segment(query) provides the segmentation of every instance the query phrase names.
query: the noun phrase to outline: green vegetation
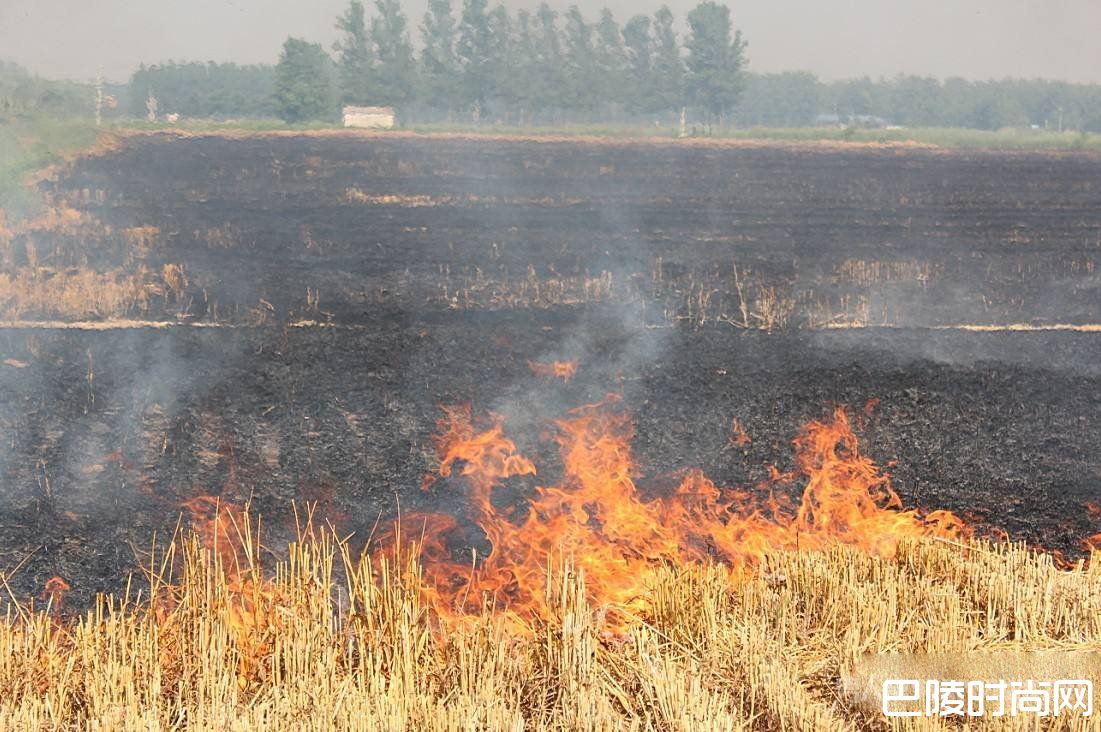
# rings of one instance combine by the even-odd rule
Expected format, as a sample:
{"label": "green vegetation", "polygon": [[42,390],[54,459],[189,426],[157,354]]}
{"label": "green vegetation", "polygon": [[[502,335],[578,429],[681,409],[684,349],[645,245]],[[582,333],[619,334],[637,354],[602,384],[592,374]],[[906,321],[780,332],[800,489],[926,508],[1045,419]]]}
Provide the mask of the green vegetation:
{"label": "green vegetation", "polygon": [[297,38],[287,38],[276,69],[275,94],[278,114],[285,122],[296,123],[314,120],[332,119],[335,115],[335,96],[332,82],[331,61],[319,44],[313,44]]}
{"label": "green vegetation", "polygon": [[12,118],[30,115],[70,116],[75,114],[81,116],[91,116],[96,92],[91,85],[65,81],[48,80],[33,75],[17,64],[0,60],[0,124]]}
{"label": "green vegetation", "polygon": [[25,184],[31,174],[61,160],[67,155],[94,144],[99,134],[91,120],[62,120],[40,115],[0,118],[0,209],[10,221],[32,215],[40,208],[41,202],[36,193]]}
{"label": "green vegetation", "polygon": [[688,14],[689,33],[679,39],[673,14],[664,6],[653,17],[637,15],[621,27],[610,10],[604,9],[593,22],[574,4],[563,15],[544,2],[533,13],[523,9],[512,15],[503,5],[490,10],[487,0],[464,0],[458,15],[450,0],[431,0],[420,27],[422,53],[415,59],[407,21],[398,0],[375,0],[373,18],[360,0],[353,0],[335,23],[342,36],[335,46],[342,98],[347,103],[396,106],[406,122],[437,122],[457,119],[520,125],[555,125],[601,122],[628,123],[643,115],[675,119],[685,104],[711,119],[728,120],[744,83],[745,45],[726,6],[707,0]]}
{"label": "green vegetation", "polygon": [[729,9],[724,5],[709,1],[700,4],[688,14],[688,22],[691,32],[686,45],[687,56],[686,61],[690,82],[686,95],[696,107],[706,111],[710,118],[722,119],[737,103],[743,84],[741,72],[744,65],[744,53],[746,44],[739,31],[731,37],[731,22]]}
{"label": "green vegetation", "polygon": [[[707,139],[804,143],[828,142],[882,144],[915,144],[953,149],[1101,151],[1101,134],[1067,131],[1060,133],[1051,131],[1010,129],[995,131],[947,128],[869,129],[854,127],[837,128],[825,127],[749,127],[710,130],[705,136],[703,129],[697,128],[695,134]],[[630,124],[584,124],[553,126],[494,125],[428,123],[409,126],[409,130],[423,134],[444,133],[562,137],[584,137],[677,139],[679,130],[674,126],[661,126]],[[690,124],[689,133],[693,138],[693,128]]]}
{"label": "green vegetation", "polygon": [[231,63],[171,63],[142,67],[131,77],[127,109],[134,118],[144,118],[147,113],[146,102],[150,95],[156,97],[159,112],[169,114],[175,113],[204,118],[274,117],[276,113],[275,98],[275,69],[269,65],[239,65]]}
{"label": "green vegetation", "polygon": [[1009,128],[1000,130],[984,130],[953,128],[864,129],[857,127],[837,129],[825,127],[798,127],[786,128],[753,127],[727,130],[721,133],[722,137],[747,140],[759,139],[798,142],[828,141],[895,144],[913,143],[953,149],[1035,150],[1084,150],[1101,151],[1101,134],[1069,131],[1060,132]]}
{"label": "green vegetation", "polygon": [[[705,0],[679,19],[666,7],[619,21],[608,8],[588,16],[575,4],[563,13],[545,2],[533,10],[512,11],[484,0],[430,0],[419,23],[411,22],[399,0],[351,0],[335,22],[340,37],[329,52],[302,39],[288,39],[281,66],[170,62],[139,67],[126,85],[105,85],[102,112],[106,122],[145,118],[148,98],[155,97],[158,118],[244,120],[283,118],[293,124],[337,119],[339,103],[394,106],[403,126],[467,123],[507,127],[558,128],[580,126],[659,128],[662,133],[675,126],[685,105],[690,123],[718,123],[715,134],[745,136],[744,128],[785,128],[767,136],[869,137],[846,128],[874,129],[873,138],[898,139],[891,127],[918,128],[903,135],[925,135],[925,128],[959,128],[995,131],[1010,128],[1101,133],[1101,86],[1038,80],[973,81],[912,76],[823,82],[810,72],[754,73],[748,69],[747,45],[727,4]],[[96,91],[90,84],[38,80],[15,65],[0,63],[0,117],[35,113],[80,118],[92,116]],[[817,133],[791,133],[786,128],[832,127]],[[1001,132],[995,142],[1017,147],[1019,135],[1006,140]],[[287,48],[307,55],[286,59]]]}
{"label": "green vegetation", "polygon": [[969,81],[957,78],[941,81],[928,77],[903,76],[875,81],[867,78],[825,83],[806,71],[779,74],[750,75],[736,112],[738,123],[743,126],[804,126],[826,121],[837,123],[884,124],[923,128],[935,127],[992,130],[1014,127],[1101,132],[1101,86],[1034,80]]}

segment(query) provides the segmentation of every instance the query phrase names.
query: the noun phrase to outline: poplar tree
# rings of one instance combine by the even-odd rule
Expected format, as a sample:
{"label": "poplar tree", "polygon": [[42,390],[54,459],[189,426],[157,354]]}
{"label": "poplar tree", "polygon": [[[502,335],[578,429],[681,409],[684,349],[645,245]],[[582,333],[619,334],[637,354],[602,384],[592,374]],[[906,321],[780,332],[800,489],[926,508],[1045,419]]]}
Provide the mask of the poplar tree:
{"label": "poplar tree", "polygon": [[414,99],[416,95],[416,64],[408,29],[408,21],[400,5],[400,0],[376,0],[377,15],[370,20],[369,38],[375,60],[370,88],[372,103],[382,105],[401,105]]}
{"label": "poplar tree", "polygon": [[733,31],[729,8],[712,0],[706,0],[687,14],[690,32],[685,44],[687,52],[686,58],[688,97],[695,106],[707,112],[709,116],[722,122],[735,105],[744,85],[743,73],[745,44],[740,31]]}
{"label": "poplar tree", "polygon": [[685,103],[685,94],[684,83],[685,69],[674,27],[674,16],[667,6],[662,6],[654,16],[654,52],[651,90],[649,93],[651,110],[661,110],[676,111]]}
{"label": "poplar tree", "polygon": [[423,100],[427,105],[446,110],[449,116],[460,103],[461,96],[460,91],[461,75],[456,51],[457,31],[450,0],[430,0],[420,29],[423,45],[420,60]]}
{"label": "poplar tree", "polygon": [[476,117],[481,117],[489,94],[492,76],[489,20],[487,12],[487,0],[464,0],[457,45],[457,54],[461,64],[462,78],[463,102],[474,111]]}
{"label": "poplar tree", "polygon": [[351,0],[348,7],[342,15],[337,18],[336,27],[341,33],[341,37],[333,46],[338,55],[337,65],[339,73],[341,98],[345,103],[362,105],[371,103],[371,86],[374,62],[374,55],[367,29],[365,8],[361,0]]}

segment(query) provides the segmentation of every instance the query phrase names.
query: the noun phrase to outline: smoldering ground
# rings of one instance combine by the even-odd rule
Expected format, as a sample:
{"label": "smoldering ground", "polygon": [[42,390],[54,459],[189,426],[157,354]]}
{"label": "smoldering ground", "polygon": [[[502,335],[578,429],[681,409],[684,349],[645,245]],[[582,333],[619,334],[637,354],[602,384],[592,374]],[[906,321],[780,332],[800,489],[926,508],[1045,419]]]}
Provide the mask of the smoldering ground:
{"label": "smoldering ground", "polygon": [[[1050,287],[1088,292],[1094,277],[1087,240],[1099,229],[1097,192],[1082,184],[1100,164],[1087,156],[1066,166],[1045,155],[951,155],[904,150],[801,150],[692,146],[310,135],[247,139],[141,137],[112,154],[80,161],[48,186],[54,198],[101,222],[81,241],[102,271],[146,262],[179,264],[188,276],[183,302],[219,304],[188,311],[178,327],[91,331],[6,329],[3,356],[27,365],[0,367],[5,517],[0,530],[6,568],[31,555],[12,586],[30,596],[53,574],[68,578],[78,599],[118,585],[153,532],[170,533],[190,496],[209,495],[238,505],[250,497],[274,535],[293,533],[292,501],[318,503],[320,516],[363,540],[401,510],[463,510],[462,485],[420,486],[436,465],[432,439],[441,405],[468,402],[475,413],[502,412],[507,430],[540,465],[539,485],[552,482],[557,451],[542,429],[569,409],[617,390],[634,420],[640,490],[661,491],[679,471],[700,467],[721,486],[751,485],[792,465],[792,439],[801,425],[841,404],[860,416],[868,454],[890,470],[907,505],[951,509],[1043,546],[1072,550],[1091,530],[1081,505],[1097,495],[1100,413],[1096,335],[1075,332],[987,333],[930,330],[966,314],[962,305],[1017,288],[1009,309],[991,309],[989,322],[1060,321],[1065,313]],[[819,307],[827,323],[863,296],[871,307],[894,303],[902,328],[837,331],[805,330]],[[570,382],[535,377],[529,361],[578,361]],[[1042,248],[1010,238],[1023,222],[1045,232]],[[142,317],[175,321],[183,305],[157,302]],[[137,225],[152,233],[140,255],[120,233]],[[731,419],[741,422],[751,442],[731,447]],[[1101,304],[1082,297],[1079,317],[1097,316]]]}

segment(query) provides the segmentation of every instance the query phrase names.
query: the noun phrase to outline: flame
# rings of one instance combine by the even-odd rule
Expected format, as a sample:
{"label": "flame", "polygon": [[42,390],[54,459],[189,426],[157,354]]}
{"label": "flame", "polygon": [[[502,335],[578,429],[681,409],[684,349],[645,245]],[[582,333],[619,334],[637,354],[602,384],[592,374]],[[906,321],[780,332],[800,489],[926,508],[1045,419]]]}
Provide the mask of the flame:
{"label": "flame", "polygon": [[731,423],[731,434],[729,443],[731,447],[742,447],[751,442],[751,439],[741,423],[735,416]]}
{"label": "flame", "polygon": [[[1101,552],[1101,532],[1099,532],[1081,541],[1080,545],[1083,551],[1090,552]],[[1088,518],[1095,524],[1101,521],[1101,505],[1096,502],[1090,501],[1085,503],[1085,508]]]}
{"label": "flame", "polygon": [[239,651],[238,682],[245,689],[258,674],[257,659],[262,659],[270,649],[271,639],[267,630],[270,624],[269,614],[275,598],[272,582],[262,575],[255,554],[256,541],[259,532],[252,533],[248,506],[238,507],[210,495],[198,495],[180,504],[190,515],[190,525],[204,547],[213,552],[225,575],[227,622],[233,634],[236,647]]}
{"label": "flame", "polygon": [[61,608],[65,595],[72,589],[67,581],[59,576],[53,576],[45,582],[43,590],[38,599],[48,602],[50,607],[53,612],[59,612]]}
{"label": "flame", "polygon": [[532,361],[528,361],[528,365],[533,374],[540,377],[549,378],[561,378],[563,382],[568,384],[571,378],[576,374],[578,366],[577,361],[554,361],[550,363],[544,363]]}
{"label": "flame", "polygon": [[182,502],[181,506],[189,513],[190,525],[205,547],[220,554],[236,554],[240,546],[240,527],[242,526],[243,512],[228,503],[224,503],[220,498],[210,495],[198,495]]}
{"label": "flame", "polygon": [[[699,470],[688,471],[673,494],[648,500],[639,493],[630,445],[635,429],[615,394],[598,403],[576,408],[554,424],[564,474],[558,485],[535,487],[524,510],[509,513],[496,507],[493,496],[508,477],[537,475],[535,464],[518,452],[515,443],[505,435],[503,419],[492,414],[483,430],[475,429],[469,407],[445,407],[438,444],[441,477],[462,476],[473,518],[491,546],[488,555],[465,562],[454,562],[448,551],[461,529],[455,517],[438,514],[417,515],[411,522],[422,530],[419,549],[440,615],[455,618],[489,604],[522,616],[546,616],[545,596],[546,564],[552,557],[567,557],[585,573],[590,599],[599,606],[631,612],[646,611],[650,570],[662,564],[719,560],[730,566],[732,578],[756,565],[766,553],[784,549],[821,549],[836,541],[889,557],[904,537],[968,535],[969,529],[952,513],[905,510],[887,475],[861,453],[847,413],[837,408],[831,420],[806,424],[794,441],[797,469],[785,475],[773,469],[771,479],[755,491],[719,488]],[[777,487],[802,482],[802,495],[797,501]]]}

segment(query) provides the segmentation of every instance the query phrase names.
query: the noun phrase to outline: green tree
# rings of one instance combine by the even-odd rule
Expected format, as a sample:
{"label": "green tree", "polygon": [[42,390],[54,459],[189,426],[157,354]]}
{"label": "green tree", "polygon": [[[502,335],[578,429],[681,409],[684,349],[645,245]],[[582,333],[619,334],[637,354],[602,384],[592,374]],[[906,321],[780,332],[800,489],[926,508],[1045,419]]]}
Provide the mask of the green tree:
{"label": "green tree", "polygon": [[853,117],[868,116],[878,116],[882,108],[881,100],[882,94],[882,89],[866,76],[858,79],[851,79],[835,84],[833,89],[835,100],[834,105],[836,113],[845,121],[850,121]]}
{"label": "green tree", "polygon": [[512,83],[520,124],[530,123],[535,115],[544,105],[544,95],[541,85],[542,80],[538,63],[539,47],[536,24],[530,12],[524,8],[518,11],[515,26],[515,35],[512,46],[515,60],[512,70]]}
{"label": "green tree", "polygon": [[331,75],[331,61],[321,46],[298,38],[290,37],[285,42],[276,68],[275,93],[277,110],[280,117],[288,122],[331,119],[336,111],[336,102]]}
{"label": "green tree", "polygon": [[490,97],[504,105],[506,114],[510,114],[513,109],[518,106],[522,96],[516,73],[519,63],[514,25],[506,7],[498,4],[489,15],[489,41]]}
{"label": "green tree", "polygon": [[677,110],[684,104],[685,98],[684,80],[685,69],[675,31],[673,14],[667,6],[662,6],[654,16],[654,57],[648,108],[654,111],[661,110]]}
{"label": "green tree", "polygon": [[943,106],[943,96],[940,84],[936,79],[916,76],[900,76],[887,83],[886,96],[888,100],[883,111],[886,118],[893,123],[910,126],[934,126],[939,123]]}
{"label": "green tree", "polygon": [[460,103],[461,96],[460,92],[461,74],[456,50],[457,30],[450,0],[429,0],[428,9],[425,14],[421,28],[423,46],[421,54],[421,67],[422,87],[426,102],[430,106],[446,110],[449,116]]}
{"label": "green tree", "polygon": [[533,69],[533,79],[538,95],[538,108],[559,111],[565,106],[567,98],[567,86],[564,65],[564,55],[557,21],[558,15],[546,2],[542,2],[537,9],[535,19],[535,49]]}
{"label": "green tree", "polygon": [[655,111],[652,103],[654,42],[651,33],[651,19],[645,15],[635,15],[624,25],[623,35],[626,58],[626,97],[628,109],[634,113]]}
{"label": "green tree", "polygon": [[751,74],[747,76],[746,87],[739,101],[737,109],[739,120],[743,124],[776,127],[795,127],[812,125],[820,112],[819,85],[817,77],[809,72],[784,72],[777,74]]}
{"label": "green tree", "polygon": [[595,58],[598,77],[597,88],[600,99],[610,104],[624,104],[628,98],[627,71],[627,55],[621,30],[611,11],[605,7],[596,28]]}
{"label": "green tree", "polygon": [[375,59],[371,41],[369,37],[364,6],[360,0],[351,0],[347,9],[337,20],[336,27],[341,33],[341,37],[334,45],[334,49],[338,54],[338,65],[340,84],[341,98],[346,103],[363,105],[371,103]]}
{"label": "green tree", "polygon": [[492,77],[489,17],[487,11],[487,0],[464,0],[457,45],[457,54],[461,64],[463,99],[464,103],[472,108],[476,117],[481,117],[489,94]]}
{"label": "green tree", "polygon": [[377,15],[370,22],[369,36],[376,61],[371,88],[371,103],[385,105],[401,105],[413,99],[416,94],[416,64],[412,45],[407,28],[407,19],[401,8],[400,0],[376,0]]}
{"label": "green tree", "polygon": [[591,112],[595,107],[599,99],[599,92],[592,27],[584,18],[578,6],[572,5],[566,14],[565,33],[564,76],[565,86],[563,98],[564,106],[570,109]]}
{"label": "green tree", "polygon": [[688,13],[687,19],[690,31],[685,45],[687,50],[686,65],[688,72],[688,96],[694,105],[706,111],[712,118],[722,121],[736,103],[743,87],[744,50],[746,45],[740,32],[733,31],[729,8],[711,0],[706,0]]}

